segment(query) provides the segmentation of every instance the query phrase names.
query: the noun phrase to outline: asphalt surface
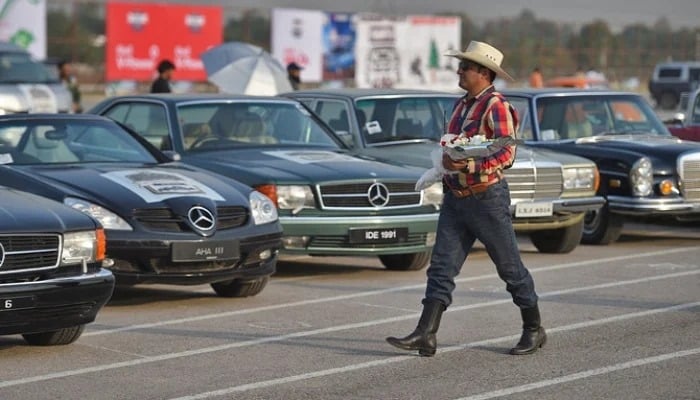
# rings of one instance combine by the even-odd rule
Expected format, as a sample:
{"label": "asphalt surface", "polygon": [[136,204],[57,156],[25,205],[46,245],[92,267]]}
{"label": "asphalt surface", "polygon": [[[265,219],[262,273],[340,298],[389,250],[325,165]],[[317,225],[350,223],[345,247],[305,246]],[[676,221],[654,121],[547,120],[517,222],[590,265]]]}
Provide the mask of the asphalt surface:
{"label": "asphalt surface", "polygon": [[520,318],[484,250],[478,247],[467,261],[458,282],[454,303],[444,315],[438,338],[438,354],[430,359],[397,350],[383,341],[386,336],[408,334],[418,321],[426,271],[400,272],[384,270],[375,258],[311,257],[285,258],[269,285],[256,297],[241,299],[218,298],[208,286],[143,285],[120,289],[76,343],[57,347],[31,347],[18,336],[0,336],[0,399],[445,399],[700,399],[700,225],[687,224],[628,224],[620,241],[610,246],[581,246],[567,255],[539,254],[524,236],[520,238],[522,257],[536,280],[543,320],[549,339],[544,349],[531,356],[513,356],[506,354],[519,336]]}

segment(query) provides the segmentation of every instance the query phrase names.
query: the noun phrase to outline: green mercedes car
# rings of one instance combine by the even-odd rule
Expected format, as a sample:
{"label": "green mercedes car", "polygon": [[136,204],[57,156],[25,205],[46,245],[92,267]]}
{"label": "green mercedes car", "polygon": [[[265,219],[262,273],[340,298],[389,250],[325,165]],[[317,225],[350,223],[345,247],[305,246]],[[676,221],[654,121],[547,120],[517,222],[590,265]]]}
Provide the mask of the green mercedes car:
{"label": "green mercedes car", "polygon": [[334,256],[378,256],[384,266],[391,270],[416,270],[427,266],[434,241],[443,188],[438,184],[417,192],[413,187],[425,169],[385,162],[377,157],[353,155],[334,132],[296,100],[279,97],[259,97],[213,94],[150,94],[112,97],[99,103],[89,112],[108,116],[134,131],[171,156],[185,162],[238,180],[267,195],[276,204],[283,231],[283,253],[292,254]]}

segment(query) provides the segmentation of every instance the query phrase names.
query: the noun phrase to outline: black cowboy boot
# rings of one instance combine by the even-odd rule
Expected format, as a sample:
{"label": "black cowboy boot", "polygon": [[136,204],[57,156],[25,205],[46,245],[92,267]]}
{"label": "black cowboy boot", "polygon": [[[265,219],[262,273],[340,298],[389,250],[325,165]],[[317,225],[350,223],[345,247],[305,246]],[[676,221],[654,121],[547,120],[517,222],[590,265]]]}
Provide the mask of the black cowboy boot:
{"label": "black cowboy boot", "polygon": [[432,299],[423,299],[424,308],[418,324],[415,330],[407,336],[403,338],[388,337],[386,339],[388,343],[398,348],[405,350],[418,350],[419,355],[428,357],[433,356],[436,352],[436,333],[439,327],[442,314],[446,308],[442,302]]}
{"label": "black cowboy boot", "polygon": [[547,339],[545,331],[541,324],[540,314],[537,306],[525,309],[521,309],[521,314],[523,322],[523,331],[520,340],[515,347],[510,350],[510,354],[515,355],[524,355],[534,353],[545,344]]}

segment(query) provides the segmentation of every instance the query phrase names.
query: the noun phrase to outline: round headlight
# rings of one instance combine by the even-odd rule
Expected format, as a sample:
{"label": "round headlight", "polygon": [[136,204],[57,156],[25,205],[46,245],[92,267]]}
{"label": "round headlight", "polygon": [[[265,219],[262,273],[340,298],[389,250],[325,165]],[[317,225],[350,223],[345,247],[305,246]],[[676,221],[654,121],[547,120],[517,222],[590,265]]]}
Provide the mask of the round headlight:
{"label": "round headlight", "polygon": [[653,169],[651,161],[647,157],[643,157],[634,163],[630,171],[630,180],[632,191],[635,196],[648,196],[652,194]]}

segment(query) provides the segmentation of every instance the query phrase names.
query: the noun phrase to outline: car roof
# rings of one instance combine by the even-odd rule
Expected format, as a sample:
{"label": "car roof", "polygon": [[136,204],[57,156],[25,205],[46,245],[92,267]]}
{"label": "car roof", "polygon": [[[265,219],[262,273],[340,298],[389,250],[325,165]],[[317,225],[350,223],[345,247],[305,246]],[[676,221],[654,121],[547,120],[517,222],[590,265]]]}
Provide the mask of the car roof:
{"label": "car roof", "polygon": [[243,100],[256,101],[265,101],[296,102],[296,100],[274,96],[259,96],[235,94],[217,93],[146,93],[148,94],[126,95],[116,96],[106,100],[121,99],[119,100],[128,99],[136,100],[141,99],[151,99],[171,103],[209,100],[207,101],[239,101]]}
{"label": "car roof", "polygon": [[29,52],[23,48],[13,43],[9,42],[0,42],[0,52],[13,52],[20,53],[29,54]]}
{"label": "car roof", "polygon": [[17,113],[13,114],[0,115],[0,121],[41,121],[45,120],[64,121],[78,120],[81,121],[106,121],[115,122],[111,119],[100,115],[90,114],[49,113]]}
{"label": "car roof", "polygon": [[308,89],[285,93],[281,94],[282,97],[287,95],[294,96],[295,94],[304,95],[328,95],[348,97],[354,99],[365,97],[398,96],[413,96],[417,95],[428,96],[459,96],[462,94],[443,91],[417,89],[413,89],[363,88],[330,88],[328,89]]}
{"label": "car roof", "polygon": [[656,65],[656,68],[678,67],[689,66],[695,67],[700,66],[700,61],[669,61],[667,62],[663,62]]}
{"label": "car roof", "polygon": [[631,92],[619,91],[603,89],[592,89],[570,88],[512,88],[508,89],[499,90],[499,92],[505,95],[518,95],[530,97],[551,96],[578,96],[601,95],[608,96],[617,95],[640,96],[639,94]]}

